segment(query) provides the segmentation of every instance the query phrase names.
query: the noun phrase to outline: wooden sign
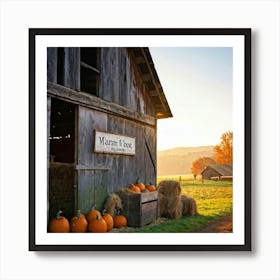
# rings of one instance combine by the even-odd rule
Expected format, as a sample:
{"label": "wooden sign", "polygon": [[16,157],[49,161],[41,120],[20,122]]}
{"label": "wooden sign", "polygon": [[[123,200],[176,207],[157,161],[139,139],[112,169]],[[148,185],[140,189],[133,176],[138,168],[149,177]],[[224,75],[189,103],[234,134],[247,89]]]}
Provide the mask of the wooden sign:
{"label": "wooden sign", "polygon": [[135,155],[135,138],[121,135],[113,134],[97,131],[95,131],[94,152],[99,153],[118,154],[131,155]]}

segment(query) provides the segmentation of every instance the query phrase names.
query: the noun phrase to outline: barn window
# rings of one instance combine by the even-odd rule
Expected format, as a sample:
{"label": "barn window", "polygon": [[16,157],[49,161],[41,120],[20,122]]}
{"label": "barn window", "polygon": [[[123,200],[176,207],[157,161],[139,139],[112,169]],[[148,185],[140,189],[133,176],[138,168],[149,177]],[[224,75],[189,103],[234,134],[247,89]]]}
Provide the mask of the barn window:
{"label": "barn window", "polygon": [[51,104],[51,112],[50,135],[49,139],[50,141],[50,160],[55,162],[70,163],[74,163],[75,156],[75,105],[71,103],[66,102],[53,98]]}
{"label": "barn window", "polygon": [[81,47],[80,50],[81,63],[80,61],[81,73],[80,72],[81,77],[81,91],[84,91],[92,94],[98,96],[99,78],[100,74],[99,67],[99,48],[87,47]]}

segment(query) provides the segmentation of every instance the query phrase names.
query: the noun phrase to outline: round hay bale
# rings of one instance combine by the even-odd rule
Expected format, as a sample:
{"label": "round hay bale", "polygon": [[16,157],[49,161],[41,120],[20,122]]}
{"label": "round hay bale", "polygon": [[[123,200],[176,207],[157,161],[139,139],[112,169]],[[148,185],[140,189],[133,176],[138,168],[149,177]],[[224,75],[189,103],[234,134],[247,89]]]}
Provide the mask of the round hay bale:
{"label": "round hay bale", "polygon": [[109,214],[114,217],[116,214],[116,210],[117,208],[121,209],[122,207],[122,203],[120,198],[117,194],[113,193],[106,199],[104,206],[104,207]]}
{"label": "round hay bale", "polygon": [[160,194],[159,197],[159,208],[160,216],[172,219],[177,219],[182,217],[182,202],[180,196],[172,197],[167,197]]}
{"label": "round hay bale", "polygon": [[185,195],[181,195],[182,207],[182,215],[185,216],[196,215],[198,213],[197,210],[197,205],[195,199],[189,196]]}
{"label": "round hay bale", "polygon": [[167,197],[177,197],[181,194],[181,190],[180,183],[179,181],[171,180],[164,180],[159,183],[158,188],[159,194],[160,194]]}
{"label": "round hay bale", "polygon": [[191,198],[191,206],[192,204],[191,209],[191,215],[197,215],[198,214],[198,210],[196,202],[194,198]]}

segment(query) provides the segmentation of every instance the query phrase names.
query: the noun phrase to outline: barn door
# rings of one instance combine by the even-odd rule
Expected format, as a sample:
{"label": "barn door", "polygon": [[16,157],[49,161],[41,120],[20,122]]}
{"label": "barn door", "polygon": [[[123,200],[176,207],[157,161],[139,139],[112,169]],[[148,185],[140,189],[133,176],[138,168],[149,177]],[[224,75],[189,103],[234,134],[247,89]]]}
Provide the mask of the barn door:
{"label": "barn door", "polygon": [[50,124],[49,147],[49,191],[48,195],[49,199],[49,218],[53,217],[58,210],[62,210],[64,215],[69,218],[73,215],[75,200],[74,187],[75,185],[76,139],[75,133],[76,129],[76,107],[74,104],[53,98],[51,100],[51,111],[49,120]]}
{"label": "barn door", "polygon": [[155,129],[149,128],[145,128],[144,138],[145,150],[145,166],[146,164],[145,173],[145,179],[147,183],[151,183],[155,185],[156,183],[157,172],[156,161],[156,134]]}
{"label": "barn door", "polygon": [[[77,151],[76,182],[77,187],[76,190],[76,208],[85,213],[91,209],[95,205],[97,209],[102,209],[104,203],[104,199],[108,196],[108,185],[107,176],[108,172],[111,168],[111,161],[107,155],[94,153],[94,130],[103,131],[107,131],[108,117],[106,113],[96,111],[82,106],[78,106],[77,111],[77,129],[78,133],[77,138]],[[116,178],[112,178],[112,180],[116,180]]]}

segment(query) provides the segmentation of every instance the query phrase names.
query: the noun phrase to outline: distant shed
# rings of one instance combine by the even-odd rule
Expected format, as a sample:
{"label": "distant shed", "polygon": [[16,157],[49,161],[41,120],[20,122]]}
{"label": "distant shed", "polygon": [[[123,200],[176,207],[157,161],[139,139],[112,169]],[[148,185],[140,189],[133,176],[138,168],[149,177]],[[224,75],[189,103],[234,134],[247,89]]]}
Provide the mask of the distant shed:
{"label": "distant shed", "polygon": [[124,48],[108,47],[104,48],[86,47],[49,47],[47,51],[47,82],[48,128],[48,217],[54,216],[56,211],[61,209],[68,218],[78,209],[86,213],[94,204],[99,210],[103,205],[104,201],[108,195],[134,182],[138,177],[142,182],[156,184],[156,151],[157,119],[173,117],[157,74],[148,48]]}
{"label": "distant shed", "polygon": [[224,180],[222,179],[232,180],[233,172],[232,165],[228,164],[214,164],[208,166],[201,172],[202,178],[203,179],[213,179]]}

